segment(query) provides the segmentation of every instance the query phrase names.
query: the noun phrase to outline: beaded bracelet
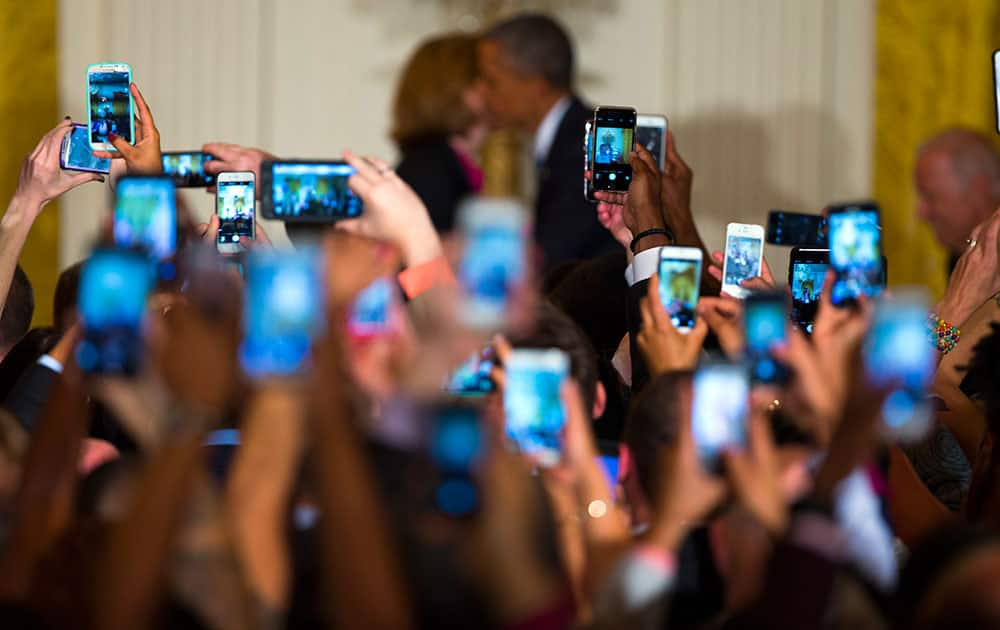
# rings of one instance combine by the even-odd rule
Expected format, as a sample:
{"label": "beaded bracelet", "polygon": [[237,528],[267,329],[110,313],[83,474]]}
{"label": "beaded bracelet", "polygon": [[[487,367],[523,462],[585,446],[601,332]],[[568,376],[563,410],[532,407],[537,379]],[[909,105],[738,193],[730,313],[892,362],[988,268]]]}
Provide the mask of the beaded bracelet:
{"label": "beaded bracelet", "polygon": [[932,313],[927,319],[928,340],[941,354],[946,354],[955,348],[961,336],[961,332],[958,328]]}

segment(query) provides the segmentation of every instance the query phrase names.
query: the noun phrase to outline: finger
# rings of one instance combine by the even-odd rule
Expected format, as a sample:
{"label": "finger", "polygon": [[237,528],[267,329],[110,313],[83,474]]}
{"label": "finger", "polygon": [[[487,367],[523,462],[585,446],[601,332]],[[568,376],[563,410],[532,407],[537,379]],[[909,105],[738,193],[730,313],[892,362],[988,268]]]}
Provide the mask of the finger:
{"label": "finger", "polygon": [[688,334],[688,337],[691,344],[699,348],[703,347],[706,338],[709,331],[709,326],[707,321],[702,316],[696,319],[694,326]]}
{"label": "finger", "polygon": [[776,284],[772,271],[766,257],[762,257],[762,263],[761,276],[765,282],[767,282],[773,288]]}
{"label": "finger", "polygon": [[711,253],[711,259],[721,267],[724,263],[724,252],[716,250]]}
{"label": "finger", "polygon": [[644,164],[651,174],[659,174],[659,169],[653,157],[645,147],[640,144],[636,144],[636,152],[639,158]]}
{"label": "finger", "polygon": [[742,311],[742,303],[738,300],[729,296],[719,297],[706,296],[699,300],[699,312],[702,307],[707,311],[713,311],[728,319],[733,319],[739,317]]}
{"label": "finger", "polygon": [[750,278],[745,280],[740,283],[740,286],[749,290],[757,292],[766,292],[772,289],[774,287],[763,278],[758,276],[759,277]]}
{"label": "finger", "polygon": [[659,295],[659,282],[657,274],[653,274],[650,280],[647,296],[649,303],[648,307],[653,320],[654,324],[658,330],[676,330],[663,305]]}
{"label": "finger", "polygon": [[209,230],[209,223],[201,223],[195,226],[195,230],[199,237],[204,238],[208,234]]}
{"label": "finger", "polygon": [[707,273],[715,279],[715,280],[722,281],[722,272],[721,268],[713,265],[709,265],[706,269]]}
{"label": "finger", "polygon": [[366,156],[364,159],[374,166],[380,175],[392,170],[390,165],[385,161],[378,157]]}
{"label": "finger", "polygon": [[351,179],[357,178],[363,180],[365,184],[369,184],[366,190],[378,179],[379,174],[375,166],[367,160],[355,155],[349,150],[344,150],[343,155],[344,159],[355,168],[355,175],[352,175]]}
{"label": "finger", "polygon": [[510,355],[512,351],[512,347],[510,343],[504,335],[498,334],[492,338],[492,347],[498,363],[501,365],[505,365],[509,360]]}
{"label": "finger", "polygon": [[127,142],[120,136],[114,134],[108,135],[108,140],[127,161],[134,153],[134,147]]}
{"label": "finger", "polygon": [[137,109],[141,122],[141,130],[143,133],[143,137],[151,137],[155,135],[156,130],[152,114],[142,94],[137,85],[133,82],[130,86],[130,90],[135,101]]}
{"label": "finger", "polygon": [[668,129],[666,133],[667,139],[666,154],[668,163],[672,164],[672,170],[677,171],[685,172],[690,169],[677,150],[677,145],[675,137],[671,130]]}
{"label": "finger", "polygon": [[243,150],[242,146],[236,144],[215,142],[215,143],[205,143],[200,150],[204,153],[210,153],[215,159],[204,162],[204,169],[206,173],[214,175],[229,170],[233,170],[233,165],[239,158]]}
{"label": "finger", "polygon": [[105,180],[101,174],[95,173],[80,173],[70,178],[70,183],[73,188],[92,181],[104,182]]}
{"label": "finger", "polygon": [[[363,234],[363,227],[360,219],[355,218],[353,219],[342,220],[335,223],[335,229],[342,231],[349,234]],[[350,185],[350,179],[349,181],[349,187]],[[355,191],[357,193],[356,188]]]}
{"label": "finger", "polygon": [[502,393],[505,389],[506,381],[506,377],[505,370],[501,367],[495,364],[490,371],[490,378],[493,382],[497,390]]}
{"label": "finger", "polygon": [[124,159],[124,155],[120,152],[112,152],[100,150],[92,150],[92,155],[97,158],[104,159],[110,159],[114,160],[119,159]]}
{"label": "finger", "polygon": [[749,432],[750,450],[759,465],[773,465],[775,451],[770,424],[770,419],[765,408],[757,408],[752,412],[749,424]]}
{"label": "finger", "polygon": [[271,247],[273,247],[273,244],[263,225],[259,223],[255,223],[255,231],[254,240],[260,245]]}
{"label": "finger", "polygon": [[653,329],[655,325],[655,321],[651,312],[650,303],[651,298],[648,295],[640,299],[639,303],[642,327],[640,331],[648,331]]}
{"label": "finger", "polygon": [[[364,176],[357,172],[349,177],[348,182],[349,187],[359,198],[366,199],[374,185],[371,179]],[[352,221],[357,221],[357,219],[352,219]],[[339,223],[344,223],[343,221]]]}

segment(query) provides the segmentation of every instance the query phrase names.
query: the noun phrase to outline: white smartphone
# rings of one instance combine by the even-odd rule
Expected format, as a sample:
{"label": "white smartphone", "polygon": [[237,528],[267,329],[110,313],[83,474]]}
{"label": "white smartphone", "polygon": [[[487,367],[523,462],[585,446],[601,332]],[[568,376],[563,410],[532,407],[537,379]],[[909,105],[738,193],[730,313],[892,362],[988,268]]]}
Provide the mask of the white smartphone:
{"label": "white smartphone", "polygon": [[661,115],[640,114],[637,118],[635,144],[641,144],[656,160],[658,168],[662,170],[665,159],[666,144],[667,118]]}
{"label": "white smartphone", "polygon": [[566,414],[561,397],[561,388],[568,376],[570,363],[568,355],[558,349],[527,349],[521,348],[512,350],[506,362],[506,385],[504,389],[504,408],[506,416],[506,433],[520,451],[535,456],[542,466],[553,466],[560,461],[562,447],[562,432],[566,419]]}
{"label": "white smartphone", "polygon": [[217,234],[217,251],[223,254],[233,254],[242,252],[241,237],[253,239],[255,234],[255,176],[253,172],[220,172],[216,179],[216,209],[219,220],[219,228]]}
{"label": "white smartphone", "polygon": [[91,149],[113,152],[117,151],[108,140],[109,135],[117,135],[130,144],[134,144],[134,105],[130,89],[132,81],[132,70],[129,64],[110,62],[89,65],[87,69],[88,109],[88,125]]}
{"label": "white smartphone", "polygon": [[691,247],[682,247],[666,246],[660,248],[660,257],[658,273],[660,299],[674,326],[682,333],[688,333],[695,324],[696,305],[699,297],[702,260],[702,249]]}
{"label": "white smartphone", "polygon": [[749,409],[750,381],[746,366],[740,363],[708,362],[699,366],[693,378],[692,427],[696,449],[704,468],[710,473],[719,473],[721,455],[726,448],[746,449],[747,440],[746,420]]}
{"label": "white smartphone", "polygon": [[741,287],[742,282],[760,275],[762,266],[764,237],[765,233],[763,226],[754,224],[729,223],[727,227],[725,253],[723,271],[722,291],[734,297],[741,298],[746,297],[747,291]]}

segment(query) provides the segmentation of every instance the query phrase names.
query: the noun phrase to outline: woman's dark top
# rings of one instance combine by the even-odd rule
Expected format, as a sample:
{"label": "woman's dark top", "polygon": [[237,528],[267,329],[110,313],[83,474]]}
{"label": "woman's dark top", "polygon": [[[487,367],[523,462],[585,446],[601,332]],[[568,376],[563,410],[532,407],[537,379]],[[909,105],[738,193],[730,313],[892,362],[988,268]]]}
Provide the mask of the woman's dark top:
{"label": "woman's dark top", "polygon": [[396,168],[397,175],[411,186],[427,207],[435,228],[442,233],[451,231],[453,227],[457,208],[462,199],[475,191],[460,157],[444,137],[430,137],[410,142],[401,146],[402,159]]}

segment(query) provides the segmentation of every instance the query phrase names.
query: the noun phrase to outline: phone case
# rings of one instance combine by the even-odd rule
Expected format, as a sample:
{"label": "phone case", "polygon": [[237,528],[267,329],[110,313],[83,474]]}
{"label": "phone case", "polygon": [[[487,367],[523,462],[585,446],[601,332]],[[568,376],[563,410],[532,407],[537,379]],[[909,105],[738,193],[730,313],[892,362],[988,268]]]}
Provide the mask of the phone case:
{"label": "phone case", "polygon": [[[129,64],[120,62],[104,62],[100,63],[92,64],[87,67],[87,89],[88,97],[87,101],[88,129],[88,138],[91,137],[89,132],[93,127],[92,109],[89,96],[91,91],[90,78],[93,69],[111,66],[124,66],[127,70],[129,87],[131,85],[133,77],[133,72],[132,68]],[[135,103],[129,88],[128,97],[129,104],[128,109],[129,132],[130,144],[135,145]],[[118,152],[112,145],[95,147],[91,138],[91,146],[96,150],[106,150],[110,152]]]}

